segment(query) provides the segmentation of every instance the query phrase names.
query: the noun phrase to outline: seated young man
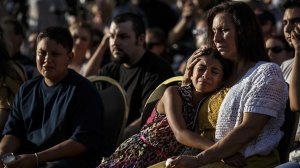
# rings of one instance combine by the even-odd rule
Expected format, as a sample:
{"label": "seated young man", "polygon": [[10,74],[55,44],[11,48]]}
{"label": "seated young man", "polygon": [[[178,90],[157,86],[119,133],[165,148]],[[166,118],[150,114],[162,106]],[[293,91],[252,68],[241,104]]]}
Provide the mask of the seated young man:
{"label": "seated young man", "polygon": [[[38,71],[42,75],[24,83],[20,88],[16,96],[10,115],[3,132],[4,136],[0,144],[0,156],[13,151],[16,156],[16,160],[10,163],[7,167],[24,167],[28,168],[35,167],[75,167],[82,168],[95,167],[99,161],[96,156],[101,157],[100,149],[102,109],[101,99],[98,93],[92,84],[86,79],[74,71],[67,68],[73,56],[72,50],[73,44],[73,40],[70,33],[67,29],[58,27],[50,27],[40,33],[37,38],[36,62]],[[4,166],[0,163],[0,167]]]}

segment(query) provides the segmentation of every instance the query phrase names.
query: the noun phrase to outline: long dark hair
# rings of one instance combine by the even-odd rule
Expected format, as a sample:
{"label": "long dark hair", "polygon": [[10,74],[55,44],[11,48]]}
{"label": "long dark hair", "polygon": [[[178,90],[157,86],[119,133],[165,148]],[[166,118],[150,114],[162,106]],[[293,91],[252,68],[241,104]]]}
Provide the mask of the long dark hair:
{"label": "long dark hair", "polygon": [[218,5],[212,8],[208,13],[207,19],[208,23],[208,39],[210,44],[214,47],[213,38],[214,34],[212,30],[212,26],[213,20],[217,14],[222,13],[227,13],[231,15],[233,22],[235,26],[237,36],[236,39],[236,43],[238,51],[240,57],[246,61],[255,61],[253,62],[262,61],[269,61],[265,49],[265,45],[261,28],[255,14],[251,8],[247,4],[243,2],[239,2],[229,1],[230,2],[225,2]]}

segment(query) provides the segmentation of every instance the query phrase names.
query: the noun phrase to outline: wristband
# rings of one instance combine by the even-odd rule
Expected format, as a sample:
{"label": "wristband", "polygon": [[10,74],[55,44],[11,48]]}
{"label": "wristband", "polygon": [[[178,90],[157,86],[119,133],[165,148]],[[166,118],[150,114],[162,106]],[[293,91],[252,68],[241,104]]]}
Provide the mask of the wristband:
{"label": "wristband", "polygon": [[39,167],[39,159],[37,153],[34,153],[34,154],[36,158],[36,166]]}

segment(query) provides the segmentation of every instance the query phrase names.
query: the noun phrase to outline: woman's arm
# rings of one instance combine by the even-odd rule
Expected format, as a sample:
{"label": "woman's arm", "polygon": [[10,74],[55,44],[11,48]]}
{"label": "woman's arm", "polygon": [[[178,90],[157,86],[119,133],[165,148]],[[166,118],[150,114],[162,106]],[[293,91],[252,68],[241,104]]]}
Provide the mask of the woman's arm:
{"label": "woman's arm", "polygon": [[266,115],[255,113],[245,112],[243,122],[239,126],[235,128],[228,134],[222,139],[208,149],[202,152],[195,157],[191,156],[180,156],[175,159],[172,163],[172,165],[177,165],[174,167],[197,167],[218,161],[222,159],[237,153],[252,140],[257,137],[264,126],[266,125],[270,118],[271,117]]}
{"label": "woman's arm", "polygon": [[183,103],[182,105],[182,100],[176,88],[174,87],[170,87],[168,88],[167,88],[161,100],[163,104],[165,113],[166,113],[167,118],[172,130],[173,131],[177,141],[185,145],[203,150],[207,149],[209,147],[215,143],[193,132],[187,128],[182,113],[182,109]]}
{"label": "woman's arm", "polygon": [[99,67],[102,62],[103,58],[104,55],[106,50],[109,46],[109,34],[105,34],[102,39],[101,42],[92,56],[87,63],[86,67],[82,75],[86,77],[94,75],[98,75],[98,70],[102,67]]}
{"label": "woman's arm", "polygon": [[198,156],[200,160],[203,159],[210,162],[218,161],[222,159],[232,155],[238,152],[251,141],[256,138],[267,123],[269,121],[270,117],[270,116],[265,115],[256,113],[252,113],[246,112],[245,114],[244,112],[244,117],[242,123],[230,132],[222,139],[210,148],[207,150],[202,152]]}

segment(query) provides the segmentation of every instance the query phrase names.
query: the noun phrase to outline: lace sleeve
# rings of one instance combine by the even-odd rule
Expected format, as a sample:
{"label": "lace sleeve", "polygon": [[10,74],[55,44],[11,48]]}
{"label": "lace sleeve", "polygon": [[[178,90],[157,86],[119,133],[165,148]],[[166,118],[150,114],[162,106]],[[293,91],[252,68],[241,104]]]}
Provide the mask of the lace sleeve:
{"label": "lace sleeve", "polygon": [[271,63],[267,63],[260,66],[258,71],[253,76],[250,88],[245,97],[245,107],[244,112],[254,112],[272,116],[277,117],[279,111],[283,111],[285,107],[288,95],[288,88],[286,82],[284,81],[282,73],[280,69],[277,65]]}

